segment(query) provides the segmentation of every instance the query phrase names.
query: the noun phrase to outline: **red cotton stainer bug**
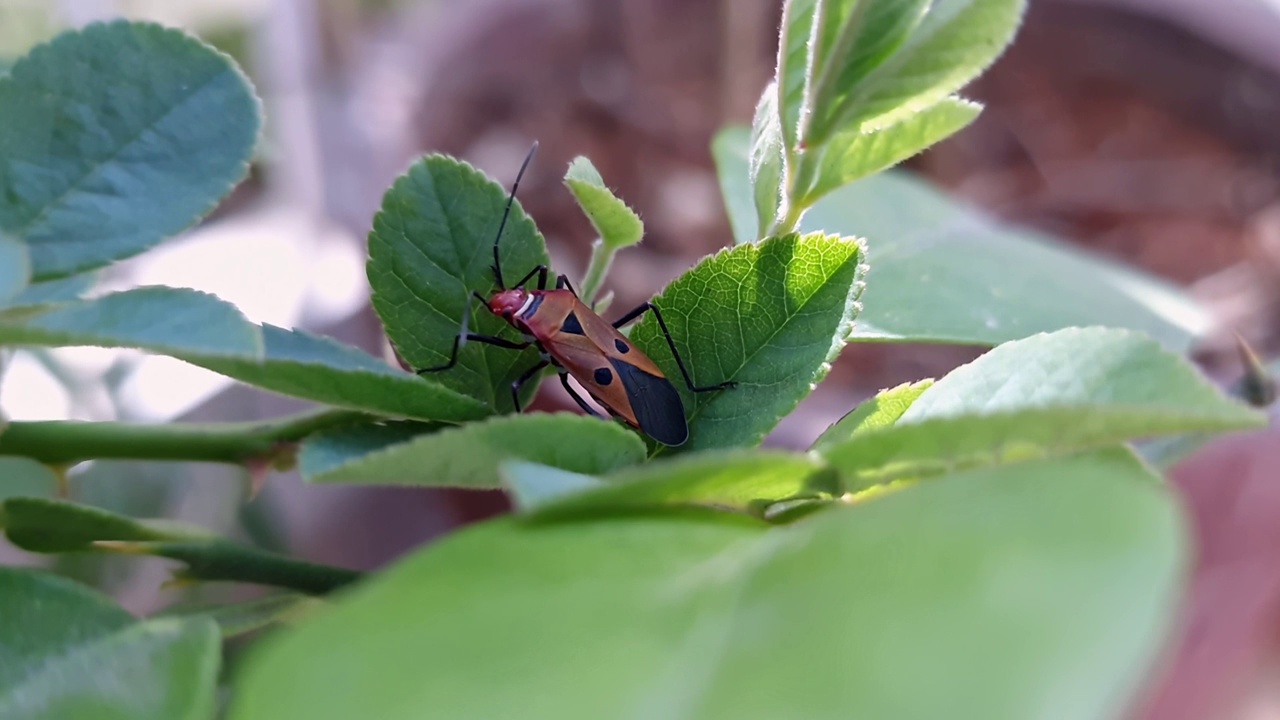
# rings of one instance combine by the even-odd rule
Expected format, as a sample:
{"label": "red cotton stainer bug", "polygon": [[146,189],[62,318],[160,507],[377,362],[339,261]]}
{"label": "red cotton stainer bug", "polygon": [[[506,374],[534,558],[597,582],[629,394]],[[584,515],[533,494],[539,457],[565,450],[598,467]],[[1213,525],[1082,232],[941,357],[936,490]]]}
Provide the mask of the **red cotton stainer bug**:
{"label": "red cotton stainer bug", "polygon": [[[468,312],[464,312],[461,330],[453,345],[450,360],[442,366],[416,371],[420,374],[448,371],[457,364],[459,349],[469,340],[515,350],[536,346],[543,358],[512,383],[513,406],[520,411],[519,388],[549,364],[555,368],[565,389],[586,413],[600,417],[567,382],[571,374],[597,402],[613,415],[663,444],[676,447],[687,441],[689,432],[680,395],[658,367],[616,329],[652,310],[690,392],[708,392],[735,387],[733,380],[702,388],[694,384],[658,308],[648,301],[610,324],[582,302],[564,275],[557,276],[555,289],[546,289],[549,270],[544,264],[535,267],[510,289],[504,284],[498,248],[521,178],[537,150],[536,142],[519,170],[504,211],[493,246],[494,263],[492,267],[498,290],[488,300],[477,292],[471,294],[524,335],[523,343],[467,331]],[[524,287],[536,276],[537,290]]]}

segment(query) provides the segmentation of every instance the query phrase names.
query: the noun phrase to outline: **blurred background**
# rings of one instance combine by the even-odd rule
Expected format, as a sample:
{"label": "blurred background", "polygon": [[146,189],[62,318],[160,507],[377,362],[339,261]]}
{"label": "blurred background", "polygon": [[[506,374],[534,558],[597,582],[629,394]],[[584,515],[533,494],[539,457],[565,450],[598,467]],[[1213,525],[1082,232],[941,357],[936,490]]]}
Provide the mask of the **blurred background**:
{"label": "blurred background", "polygon": [[[620,309],[642,302],[701,257],[731,242],[708,148],[713,134],[724,125],[745,123],[773,67],[781,2],[770,0],[0,0],[0,62],[6,62],[61,30],[120,15],[183,27],[233,55],[251,76],[266,106],[266,135],[250,178],[200,227],[156,250],[109,269],[101,289],[160,283],[206,289],[239,306],[253,320],[316,330],[390,358],[363,276],[364,239],[383,192],[415,157],[430,150],[456,154],[508,184],[534,138],[542,148],[521,189],[521,201],[544,231],[557,269],[579,278],[594,235],[560,180],[571,157],[585,154],[646,223],[646,242],[622,255],[608,283]],[[1269,359],[1280,353],[1280,0],[1036,0],[1012,49],[965,94],[988,105],[976,124],[907,164],[909,168],[965,201],[1179,283]],[[1280,718],[1280,433],[1266,431],[1219,441],[1179,466],[1173,476],[1194,521],[1200,552],[1181,636],[1136,718]],[[251,503],[244,472],[217,466],[111,462],[82,465],[69,478],[72,498],[134,515],[179,517],[310,559],[361,568],[377,567],[419,543],[506,508],[498,494],[306,486],[294,475],[274,475]],[[0,404],[14,419],[247,420],[294,412],[300,404],[242,387],[176,360],[92,348],[15,353],[0,384]],[[853,405],[885,386],[944,373],[979,354],[975,348],[864,344],[849,347],[824,384],[768,440],[773,446],[802,447]],[[220,591],[161,589],[168,573],[163,563],[87,557],[56,560],[61,570],[107,589],[138,613],[172,602],[214,599]],[[1240,373],[1229,333],[1206,339],[1195,358],[1224,385]],[[551,382],[537,401],[542,409],[574,409]],[[37,562],[1,545],[3,562]]]}

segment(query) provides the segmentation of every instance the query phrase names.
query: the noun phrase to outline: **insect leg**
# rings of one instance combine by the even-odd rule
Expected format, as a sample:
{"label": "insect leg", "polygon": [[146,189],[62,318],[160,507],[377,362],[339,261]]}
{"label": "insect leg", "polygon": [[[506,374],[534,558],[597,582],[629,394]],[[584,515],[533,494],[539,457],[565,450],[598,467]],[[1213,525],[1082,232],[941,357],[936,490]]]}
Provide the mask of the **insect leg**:
{"label": "insect leg", "polygon": [[601,415],[587,404],[583,399],[572,387],[569,383],[567,373],[561,372],[559,375],[561,382],[567,392],[576,402],[583,411],[592,416],[604,419]]}
{"label": "insect leg", "polygon": [[568,289],[573,294],[575,298],[578,297],[578,294],[571,284],[566,275],[561,274],[557,276],[556,289]]}
{"label": "insect leg", "polygon": [[[530,346],[531,342],[515,342],[498,337],[468,332],[468,325],[470,314],[470,302],[464,311],[460,331],[455,338],[449,361],[438,367],[417,370],[416,374],[423,374],[446,371],[452,368],[456,365],[460,348],[468,341],[475,341],[509,349],[522,350]],[[472,296],[484,302],[484,298],[474,291]]]}
{"label": "insect leg", "polygon": [[525,372],[516,380],[511,385],[513,404],[516,412],[522,412],[519,399],[519,391],[522,386],[536,375],[550,363],[544,359]]}
{"label": "insect leg", "polygon": [[512,287],[522,287],[537,274],[539,279],[537,288],[541,290],[546,289],[546,284],[549,271],[548,267],[544,265],[538,265]]}
{"label": "insect leg", "polygon": [[735,387],[737,385],[736,381],[727,381],[711,386],[695,386],[658,307],[651,302],[647,302],[629,312],[613,323],[614,328],[618,328],[636,319],[648,311],[652,311],[669,346],[679,369],[683,376],[689,390],[693,392],[706,392]]}

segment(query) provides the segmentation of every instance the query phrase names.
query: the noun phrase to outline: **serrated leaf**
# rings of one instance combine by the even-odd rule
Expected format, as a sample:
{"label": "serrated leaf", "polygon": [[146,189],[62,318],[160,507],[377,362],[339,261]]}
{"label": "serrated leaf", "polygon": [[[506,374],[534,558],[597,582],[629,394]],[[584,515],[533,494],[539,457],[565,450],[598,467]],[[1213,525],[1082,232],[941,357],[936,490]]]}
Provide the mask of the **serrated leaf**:
{"label": "serrated leaf", "polygon": [[32,309],[21,314],[0,316],[0,345],[131,347],[164,354],[188,353],[224,357],[261,357],[262,341],[256,326],[248,322],[238,309],[210,294],[184,288],[144,287],[106,295],[95,299]]}
{"label": "serrated leaf", "polygon": [[811,205],[825,195],[849,183],[893,166],[921,152],[965,127],[978,116],[982,108],[980,104],[955,97],[949,97],[885,127],[870,129],[854,128],[838,134],[819,150],[802,156],[802,176],[812,178],[801,187],[799,203],[804,206]]}
{"label": "serrated leaf", "polygon": [[0,308],[24,291],[28,285],[30,277],[30,264],[27,249],[25,245],[0,233]]}
{"label": "serrated leaf", "polygon": [[578,473],[597,474],[640,462],[644,457],[644,445],[637,435],[620,425],[581,415],[532,413],[488,420],[406,438],[406,429],[393,425],[352,427],[313,435],[303,442],[298,462],[304,477],[313,482],[394,485],[447,486],[487,488],[500,487],[500,464],[511,459],[524,460]]}
{"label": "serrated leaf", "polygon": [[481,418],[487,414],[483,404],[438,382],[435,376],[426,378],[395,368],[357,348],[342,344],[330,338],[264,324],[261,329],[265,353],[261,361],[179,354],[179,358],[252,385],[286,395],[347,408],[416,419],[456,422]]}
{"label": "serrated leaf", "polygon": [[0,566],[0,603],[4,608],[4,622],[0,623],[0,717],[41,719],[128,717],[143,720],[203,720],[211,715],[218,662],[217,632],[208,621],[141,623],[103,595],[79,583],[43,572]]}
{"label": "serrated leaf", "polygon": [[935,382],[931,378],[913,383],[906,383],[879,392],[874,397],[859,405],[827,429],[813,444],[811,449],[819,451],[861,433],[885,429],[893,425],[921,395]]}
{"label": "serrated leaf", "polygon": [[46,281],[33,283],[7,302],[0,303],[0,311],[6,309],[60,303],[77,300],[95,285],[99,279],[97,272],[87,272]]}
{"label": "serrated leaf", "polygon": [[259,129],[258,103],[246,78],[228,57],[181,32],[151,24],[119,21],[63,34],[20,59],[0,82],[0,214],[0,229],[29,244],[34,279],[40,280],[71,274],[137,254],[192,224],[216,205],[245,175]]}
{"label": "serrated leaf", "polygon": [[846,477],[850,491],[889,480],[936,474],[958,468],[1009,462],[1045,455],[1060,455],[1143,437],[1201,431],[1221,431],[1262,425],[1266,416],[1223,396],[1185,361],[1143,335],[1124,330],[1087,328],[1065,330],[1005,344],[940,380],[918,397],[891,428],[859,434],[821,448],[821,454]]}
{"label": "serrated leaf", "polygon": [[32,552],[51,553],[86,551],[93,549],[93,543],[100,540],[123,541],[156,541],[185,539],[210,535],[198,528],[179,525],[175,523],[140,520],[93,507],[60,500],[30,497],[11,497],[0,503],[0,527],[13,545]]}
{"label": "serrated leaf", "polygon": [[772,227],[782,202],[782,186],[785,149],[783,143],[777,100],[778,88],[772,82],[762,94],[756,109],[752,128],[749,173],[758,223],[759,233],[763,234]]}
{"label": "serrated leaf", "polygon": [[[507,198],[506,191],[470,165],[445,156],[430,155],[415,163],[385,194],[368,239],[370,256],[367,265],[373,304],[393,345],[410,366],[419,370],[446,364],[464,312],[471,312],[470,332],[521,340],[519,334],[505,322],[473,304],[472,292],[488,297],[495,288],[492,249]],[[495,413],[512,411],[511,383],[540,360],[535,349],[518,352],[480,343],[469,343],[460,351],[458,366],[431,379],[479,400]],[[517,200],[506,225],[500,245],[504,281],[512,285],[536,266],[549,264],[544,240]],[[536,379],[527,384],[524,399],[531,397],[538,383]]]}
{"label": "serrated leaf", "polygon": [[[789,150],[797,149],[800,122],[805,113],[806,92],[813,69],[810,64],[813,60],[809,49],[814,17],[817,5],[816,0],[792,0],[783,3],[775,85],[778,96],[775,106],[779,115],[784,147]],[[768,229],[766,224],[761,231]]]}
{"label": "serrated leaf", "polygon": [[808,126],[802,133],[801,142],[812,148],[825,143],[829,134],[824,123],[828,117],[840,118],[854,113],[854,94],[863,80],[904,44],[912,31],[917,27],[934,0],[830,0],[824,3],[815,37],[819,40],[814,52],[822,53],[822,58],[817,64],[820,73],[810,79],[810,106],[812,111],[806,118]]}
{"label": "serrated leaf", "polygon": [[633,210],[613,194],[589,159],[579,155],[572,161],[564,178],[565,183],[590,221],[605,246],[616,249],[636,244],[641,241],[644,232],[643,223]]}
{"label": "serrated leaf", "polygon": [[[723,514],[689,512],[540,523],[501,520],[449,536],[335,602],[334,609],[289,633],[267,639],[247,662],[229,714],[231,720],[373,718],[400,720],[428,715],[566,720],[611,717],[676,717],[693,719],[951,717],[956,715],[993,720],[1105,717],[1131,702],[1163,644],[1180,596],[1187,553],[1177,504],[1129,454],[1113,453],[966,474],[812,516],[802,523],[765,530]],[[343,683],[315,683],[315,677],[343,678]]]}
{"label": "serrated leaf", "polygon": [[534,511],[534,516],[601,515],[606,511],[624,508],[649,508],[674,505],[703,505],[761,514],[774,502],[798,496],[813,497],[829,497],[838,492],[834,477],[823,472],[824,464],[806,455],[777,451],[755,450],[731,450],[699,453],[670,460],[656,461],[611,473],[601,478],[602,485],[543,503]]}
{"label": "serrated leaf", "polygon": [[[829,103],[816,106],[805,139],[811,145],[819,145],[843,129],[858,126],[883,127],[933,105],[960,89],[999,57],[1014,35],[1025,9],[1025,0],[934,0],[924,18],[896,51],[850,88],[837,88],[848,92]],[[888,9],[909,4],[888,0],[877,3]]]}
{"label": "serrated leaf", "polygon": [[708,258],[667,287],[653,302],[659,307],[695,384],[707,386],[731,379],[740,383],[735,388],[707,393],[689,394],[657,322],[648,316],[632,329],[630,338],[659,365],[681,393],[690,426],[690,439],[684,446],[662,450],[675,452],[756,445],[825,375],[851,332],[864,272],[862,244],[854,239],[815,234],[805,236],[791,235],[728,249]]}
{"label": "serrated leaf", "polygon": [[499,468],[503,486],[508,492],[515,506],[519,511],[528,512],[546,505],[564,497],[602,486],[602,481],[593,476],[568,471],[525,461],[515,460],[502,463]]}
{"label": "serrated leaf", "polygon": [[[1195,338],[1213,328],[1216,321],[1185,292],[1165,282],[1029,230],[1001,224],[972,207],[960,203],[907,173],[883,172],[834,191],[805,214],[800,226],[809,231],[839,232],[867,237],[874,267],[852,339],[993,344],[1072,326],[1104,324],[1146,331],[1174,350],[1187,350]],[[735,179],[747,177],[748,131],[744,128],[730,128],[717,135],[713,149],[736,236],[754,224],[748,185]]]}

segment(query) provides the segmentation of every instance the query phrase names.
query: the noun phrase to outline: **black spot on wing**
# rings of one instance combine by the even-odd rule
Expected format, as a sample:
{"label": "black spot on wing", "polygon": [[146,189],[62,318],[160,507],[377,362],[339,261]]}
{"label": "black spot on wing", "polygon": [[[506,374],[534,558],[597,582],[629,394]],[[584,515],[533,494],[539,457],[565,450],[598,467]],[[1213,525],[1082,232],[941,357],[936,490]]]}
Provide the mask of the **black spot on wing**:
{"label": "black spot on wing", "polygon": [[614,343],[616,348],[618,352],[624,354],[630,352],[630,347],[623,340],[619,339],[615,339]]}
{"label": "black spot on wing", "polygon": [[597,368],[593,374],[593,378],[596,384],[603,386],[607,386],[613,382],[613,372],[607,368]]}
{"label": "black spot on wing", "polygon": [[562,332],[579,335],[585,335],[583,328],[579,320],[573,312],[570,312],[564,320],[560,329]]}
{"label": "black spot on wing", "polygon": [[644,432],[660,443],[671,446],[681,445],[688,439],[688,429],[680,396],[670,381],[665,378],[652,375],[620,359],[608,358],[622,383],[638,424]]}

